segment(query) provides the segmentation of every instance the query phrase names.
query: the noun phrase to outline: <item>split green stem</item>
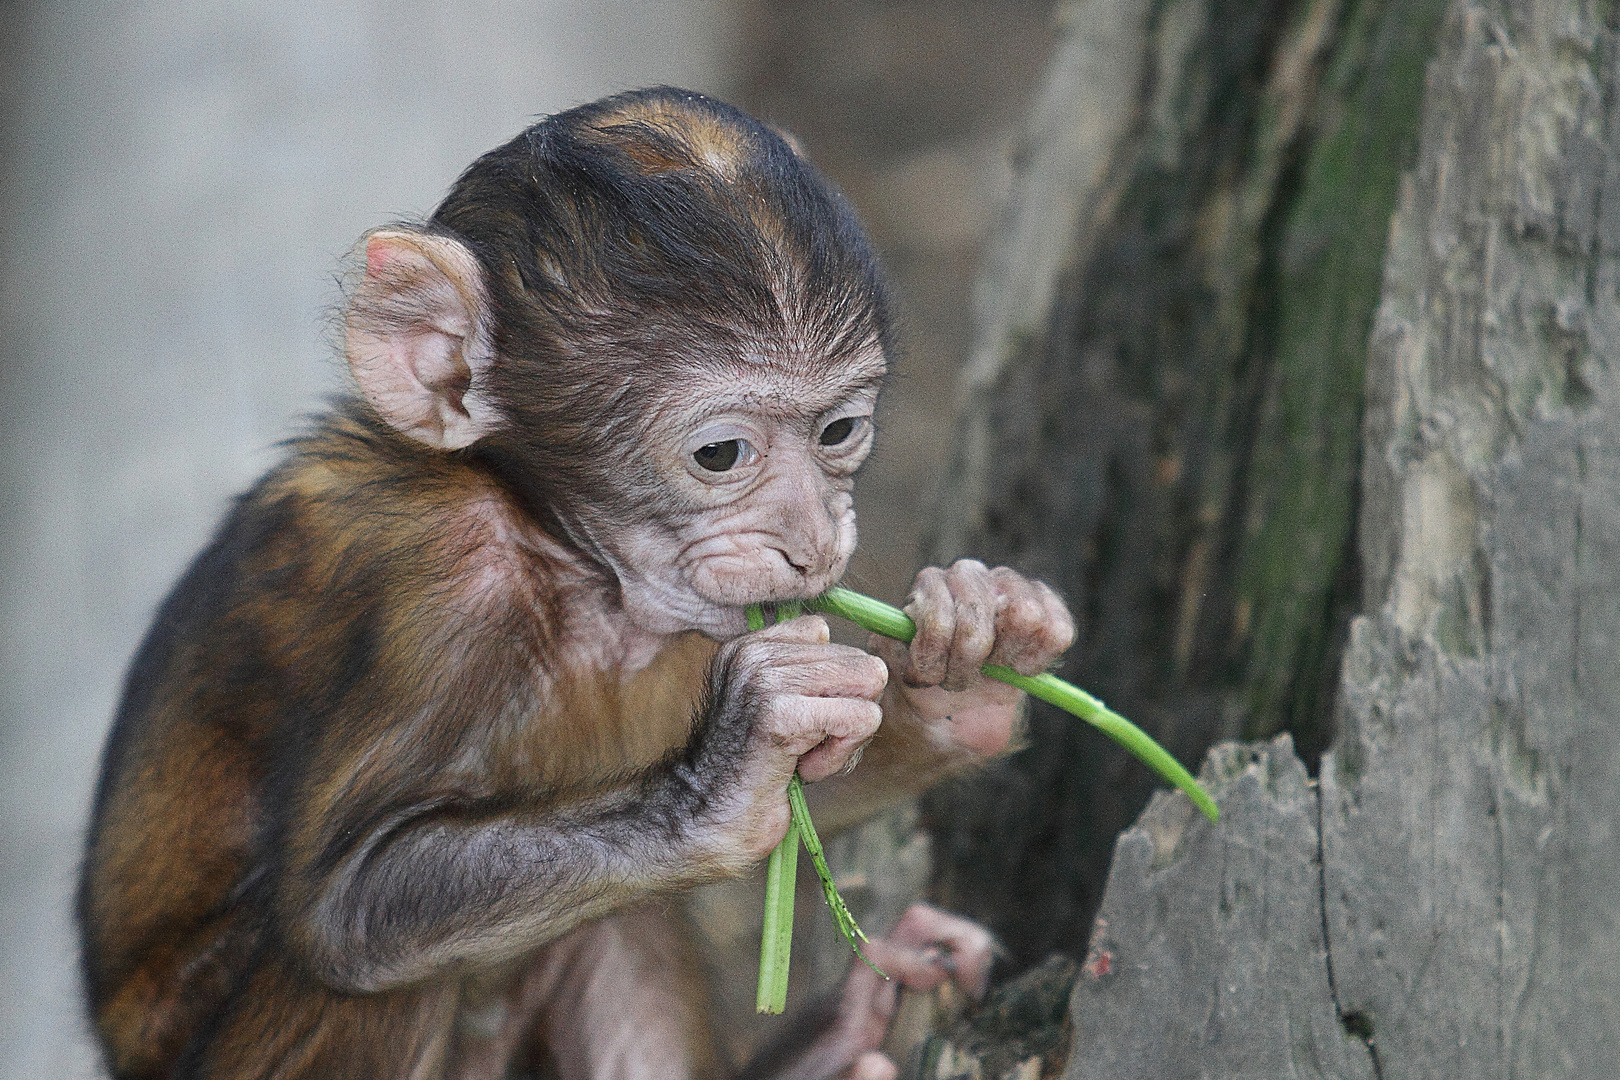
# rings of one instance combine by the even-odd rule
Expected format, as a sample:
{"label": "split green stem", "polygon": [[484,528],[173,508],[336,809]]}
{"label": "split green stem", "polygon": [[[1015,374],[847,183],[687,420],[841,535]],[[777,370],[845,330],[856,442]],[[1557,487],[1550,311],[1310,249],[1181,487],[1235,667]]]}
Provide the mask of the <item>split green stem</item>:
{"label": "split green stem", "polygon": [[[1218,821],[1219,812],[1212,798],[1174,757],[1133,723],[1106,707],[1100,700],[1072,684],[1047,673],[1028,678],[1006,667],[986,664],[980,670],[983,675],[1018,688],[1099,728],[1174,786],[1185,793],[1212,822]],[[909,643],[917,633],[914,622],[900,610],[885,603],[841,587],[834,587],[808,604],[812,609],[845,618],[874,633]]]}
{"label": "split green stem", "polygon": [[[858,947],[865,938],[835,887],[805,802],[802,780],[795,773],[788,786],[791,821],[783,841],[770,856],[756,1004],[761,1013],[780,1013],[785,1005],[791,945],[797,848],[801,840],[810,852],[827,902],[839,929],[859,957],[875,970]],[[985,664],[980,670],[985,676],[1012,685],[1099,728],[1186,795],[1213,823],[1220,814],[1213,800],[1181,764],[1145,732],[1083,690],[1048,673],[1027,678],[1007,667]],[[848,619],[871,632],[909,643],[916,634],[915,623],[898,608],[839,586],[807,603],[814,610]],[[746,609],[750,631],[764,628],[764,613],[758,604]],[[778,623],[799,615],[800,604],[784,603],[775,607]]]}
{"label": "split green stem", "polygon": [[[761,1013],[780,1014],[785,1007],[791,951],[798,847],[801,841],[809,852],[827,904],[837,926],[858,957],[880,975],[888,977],[864,956],[858,942],[867,940],[836,887],[808,810],[802,779],[795,773],[790,779],[787,792],[791,819],[783,840],[772,853],[767,863],[766,892],[755,1008]],[[801,605],[793,601],[776,605],[776,620],[780,624],[801,614]],[[750,631],[761,629],[765,626],[762,607],[751,604],[746,613]]]}

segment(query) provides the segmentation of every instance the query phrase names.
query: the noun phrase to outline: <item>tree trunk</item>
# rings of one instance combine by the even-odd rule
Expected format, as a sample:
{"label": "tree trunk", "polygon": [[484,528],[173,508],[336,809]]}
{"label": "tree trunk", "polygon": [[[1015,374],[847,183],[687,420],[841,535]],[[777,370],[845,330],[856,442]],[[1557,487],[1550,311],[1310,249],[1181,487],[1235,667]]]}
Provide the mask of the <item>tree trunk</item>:
{"label": "tree trunk", "polygon": [[[1087,0],[1067,8],[1066,33],[1023,152],[1024,170],[984,292],[980,337],[967,374],[965,410],[932,557],[969,554],[1018,566],[1055,584],[1076,608],[1082,635],[1063,672],[1139,723],[1185,761],[1196,761],[1216,738],[1293,732],[1313,764],[1327,740],[1339,653],[1358,594],[1354,542],[1364,356],[1398,179],[1413,157],[1424,73],[1442,0]],[[1105,739],[1046,706],[1033,709],[1029,751],[924,803],[938,853],[937,894],[995,926],[1022,967],[1057,949],[1082,952],[1115,839],[1146,803],[1154,778]]]}
{"label": "tree trunk", "polygon": [[[1288,737],[1212,751],[1203,770],[1224,811],[1212,827],[1181,796],[1161,793],[1119,841],[1072,1001],[1070,1077],[1612,1077],[1620,1050],[1620,664],[1620,386],[1608,360],[1620,347],[1620,135],[1611,118],[1620,85],[1612,12],[1573,0],[1450,3],[1313,4],[1263,14],[1287,19],[1269,45],[1213,0],[1144,10],[1145,70],[1183,76],[1146,78],[1136,128],[1080,204],[1049,306],[991,326],[966,415],[958,504],[944,516],[970,525],[940,543],[1013,556],[1063,583],[1088,616],[1082,654],[1069,670],[1182,749],[1214,732],[1291,729],[1316,742],[1333,701],[1339,728],[1314,782]],[[1015,806],[998,812],[986,787],[929,802],[952,897],[1000,925],[1057,920],[1013,937],[1023,951],[1072,943],[1084,888],[1071,860],[1086,850],[1077,819],[1099,801],[1093,752],[1050,717],[1035,717],[1036,760],[1010,760]],[[1165,152],[1163,101],[1201,103],[1195,138]],[[1145,206],[1144,145],[1188,181]],[[1055,839],[1066,879],[1038,885],[1034,853]],[[1304,97],[1267,95],[1314,64]],[[1403,163],[1404,125],[1421,115],[1416,159]],[[1211,128],[1220,100],[1253,122]],[[1292,162],[1264,171],[1266,146],[1293,147]],[[1362,357],[1367,358],[1359,462],[1355,432]],[[1252,93],[1215,75],[1263,71]],[[1339,647],[1336,611],[1360,607]],[[1202,45],[1160,64],[1169,40]],[[983,873],[969,861],[1013,847]],[[1072,416],[1042,405],[1081,401]]]}

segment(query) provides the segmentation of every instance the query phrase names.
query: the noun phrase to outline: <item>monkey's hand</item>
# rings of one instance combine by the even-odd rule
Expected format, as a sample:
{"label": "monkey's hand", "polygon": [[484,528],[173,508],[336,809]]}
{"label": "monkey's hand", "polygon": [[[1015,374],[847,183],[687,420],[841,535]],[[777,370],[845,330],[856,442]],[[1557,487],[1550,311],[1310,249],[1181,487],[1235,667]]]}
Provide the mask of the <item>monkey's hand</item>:
{"label": "monkey's hand", "polygon": [[744,1078],[767,1077],[780,1080],[890,1080],[899,1073],[894,1062],[879,1051],[897,1007],[900,987],[927,992],[948,981],[976,1002],[984,996],[994,955],[994,943],[988,931],[978,924],[924,904],[912,904],[891,933],[865,944],[866,955],[893,978],[887,982],[858,960],[833,1000],[822,1002],[814,1011],[821,1015],[800,1021],[799,1032],[810,1033],[808,1044],[790,1037],[766,1051],[742,1073]]}
{"label": "monkey's hand", "polygon": [[1004,567],[992,569],[975,560],[963,559],[946,569],[928,567],[919,572],[905,612],[916,622],[917,632],[910,645],[875,635],[868,647],[884,660],[894,675],[884,702],[886,715],[900,715],[921,725],[930,742],[941,752],[985,758],[1007,748],[1018,716],[1023,692],[979,673],[985,663],[1006,666],[1028,677],[1046,670],[1075,640],[1075,623],[1066,605],[1052,589]]}
{"label": "monkey's hand", "polygon": [[697,779],[715,787],[706,815],[711,840],[742,867],[765,857],[783,838],[789,821],[786,787],[795,770],[809,783],[844,769],[877,729],[883,715],[878,703],[889,677],[886,665],[864,651],[831,643],[826,622],[818,616],[805,616],[734,639],[719,650],[710,673],[710,705],[697,737],[693,765]]}

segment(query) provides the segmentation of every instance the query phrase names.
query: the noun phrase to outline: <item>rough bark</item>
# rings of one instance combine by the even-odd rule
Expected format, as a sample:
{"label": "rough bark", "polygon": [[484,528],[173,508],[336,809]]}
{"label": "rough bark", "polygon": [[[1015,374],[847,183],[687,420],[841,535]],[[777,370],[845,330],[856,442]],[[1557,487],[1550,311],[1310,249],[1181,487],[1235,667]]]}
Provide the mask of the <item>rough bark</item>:
{"label": "rough bark", "polygon": [[1219,828],[1199,828],[1188,800],[1160,793],[1118,845],[1108,891],[1071,1004],[1073,1038],[1068,1077],[1256,1077],[1321,1076],[1369,1078],[1375,1075],[1366,1046],[1347,1032],[1334,1000],[1321,909],[1317,794],[1286,734],[1267,744],[1225,744],[1211,753],[1202,776],[1219,794],[1224,820]]}
{"label": "rough bark", "polygon": [[[1195,761],[1216,738],[1293,731],[1313,765],[1328,736],[1338,655],[1358,597],[1354,543],[1362,371],[1398,178],[1414,152],[1422,75],[1442,6],[1440,0],[1088,0],[1068,6],[1064,36],[1023,152],[1019,184],[986,280],[957,446],[931,556],[969,554],[1017,565],[1059,586],[1082,619],[1081,638],[1063,672],[1141,724],[1184,760]],[[1116,837],[1147,801],[1154,779],[1106,740],[1051,709],[1032,710],[1031,749],[975,781],[954,785],[924,803],[939,862],[936,894],[997,927],[1021,967],[1056,949],[1082,951]]]}
{"label": "rough bark", "polygon": [[1612,1077],[1620,1052],[1620,849],[1613,824],[1620,819],[1620,668],[1612,661],[1620,633],[1620,388],[1609,360],[1620,346],[1620,141],[1614,125],[1618,40],[1608,12],[1571,0],[1511,0],[1488,7],[1458,1],[1449,10],[1429,72],[1419,164],[1401,188],[1369,363],[1361,548],[1365,614],[1353,622],[1340,681],[1341,730],[1314,789],[1285,746],[1219,751],[1205,770],[1218,781],[1248,754],[1253,761],[1222,789],[1223,823],[1203,824],[1178,797],[1163,796],[1120,841],[1087,970],[1074,989],[1071,1076]]}

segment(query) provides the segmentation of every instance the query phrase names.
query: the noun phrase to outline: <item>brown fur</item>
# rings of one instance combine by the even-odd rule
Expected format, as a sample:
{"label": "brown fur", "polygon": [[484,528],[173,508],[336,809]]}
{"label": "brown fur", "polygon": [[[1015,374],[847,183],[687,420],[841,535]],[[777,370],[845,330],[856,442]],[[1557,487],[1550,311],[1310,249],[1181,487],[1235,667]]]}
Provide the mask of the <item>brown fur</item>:
{"label": "brown fur", "polygon": [[[571,1077],[622,1067],[641,1077],[715,1073],[687,935],[656,897],[742,871],[782,837],[788,777],[829,777],[876,731],[887,668],[867,654],[827,643],[813,619],[739,637],[744,603],[814,596],[837,580],[855,543],[850,485],[871,443],[870,419],[890,335],[877,268],[844,202],[776,133],[720,103],[666,88],[616,98],[554,117],[474,163],[425,229],[380,230],[367,240],[366,276],[352,295],[344,341],[362,400],[339,403],[236,507],[163,607],[133,664],[105,759],[79,901],[91,1011],[115,1075],[125,1080],[497,1079],[533,1035],[548,1042]],[[894,733],[874,742],[866,781],[821,784],[864,812],[966,760],[951,741],[1003,742],[1014,704],[996,694],[950,698],[924,715],[893,694]],[[850,1014],[847,1034],[820,1039],[819,1060],[851,1062],[872,1047],[869,1016]],[[693,454],[731,441],[742,465],[713,470]],[[940,638],[941,615],[919,612],[920,643]]]}
{"label": "brown fur", "polygon": [[[265,980],[297,983],[297,993],[275,993],[272,1015],[231,1005],[220,1038],[273,1062],[291,1031],[350,1025],[344,1002],[283,961],[238,985],[241,967],[274,940],[270,896],[262,895],[267,853],[284,842],[292,871],[323,858],[351,822],[331,809],[405,800],[538,800],[601,786],[656,762],[686,743],[714,643],[698,635],[681,635],[624,681],[609,657],[559,657],[554,642],[579,636],[568,620],[567,570],[488,476],[469,463],[412,451],[396,437],[350,414],[299,445],[295,457],[249,495],[237,514],[273,511],[278,525],[266,544],[246,557],[228,609],[206,624],[184,626],[184,641],[159,672],[144,726],[119,753],[90,850],[84,911],[91,930],[96,1020],[120,1076],[165,1076],[201,1023],[232,999],[258,997]],[[369,593],[377,620],[365,710],[338,714],[308,732],[311,766],[296,771],[305,812],[279,823],[268,810],[268,786],[289,779],[265,753],[290,735],[271,695],[317,702],[353,675],[354,632],[341,617],[358,592]],[[412,990],[374,1021],[416,1031],[430,1014],[446,1023],[455,1010],[430,993]],[[430,713],[425,706],[444,695],[462,706]],[[375,578],[377,551],[392,553],[384,578]],[[441,1053],[429,1038],[421,1053]]]}

